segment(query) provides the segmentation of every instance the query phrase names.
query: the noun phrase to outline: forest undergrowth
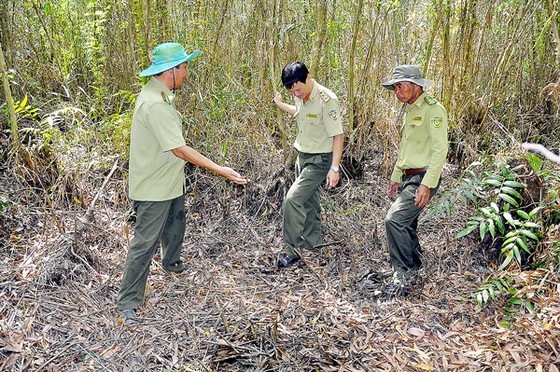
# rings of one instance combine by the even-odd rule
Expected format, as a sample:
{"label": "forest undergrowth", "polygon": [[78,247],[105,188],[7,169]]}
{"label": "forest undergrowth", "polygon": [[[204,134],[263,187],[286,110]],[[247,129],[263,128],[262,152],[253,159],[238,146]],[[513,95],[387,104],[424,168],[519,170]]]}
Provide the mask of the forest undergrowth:
{"label": "forest undergrowth", "polygon": [[[391,200],[385,195],[386,171],[381,161],[383,154],[373,151],[361,165],[359,175],[351,178],[348,165],[341,186],[321,192],[326,245],[320,254],[305,254],[302,265],[278,272],[275,258],[281,247],[281,203],[294,174],[283,169],[281,155],[253,157],[247,154],[245,163],[235,165],[252,180],[246,187],[235,186],[197,169],[188,169],[187,228],[182,256],[188,268],[183,274],[171,274],[163,270],[157,255],[152,265],[145,302],[138,314],[140,322],[131,328],[117,322],[116,296],[134,222],[126,195],[125,163],[117,158],[106,159],[107,166],[89,169],[85,178],[75,169],[55,175],[56,182],[44,189],[47,168],[13,167],[6,161],[0,170],[0,184],[7,193],[2,200],[0,292],[0,370],[124,370],[239,371],[252,370],[285,371],[303,370],[348,371],[397,370],[521,370],[556,371],[560,368],[558,266],[548,267],[548,297],[530,312],[523,305],[508,313],[508,296],[499,296],[479,307],[474,295],[497,268],[487,240],[480,243],[470,235],[454,239],[477,208],[459,198],[463,172],[458,165],[446,164],[442,188],[420,221],[420,236],[424,251],[423,282],[405,297],[377,296],[374,290],[390,270],[384,236],[383,219]],[[550,231],[549,240],[558,249],[558,226]],[[58,157],[58,169],[74,155]]]}

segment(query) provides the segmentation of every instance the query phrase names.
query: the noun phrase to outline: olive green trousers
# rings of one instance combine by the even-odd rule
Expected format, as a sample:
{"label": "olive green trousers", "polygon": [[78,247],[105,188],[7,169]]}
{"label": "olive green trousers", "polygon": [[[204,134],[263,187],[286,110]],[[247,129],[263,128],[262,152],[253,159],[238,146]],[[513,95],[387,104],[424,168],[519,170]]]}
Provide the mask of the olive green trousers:
{"label": "olive green trousers", "polygon": [[286,245],[285,253],[293,257],[298,255],[296,251],[303,249],[313,250],[315,246],[323,243],[321,223],[320,186],[325,180],[332,162],[332,153],[310,154],[300,152],[296,160],[295,171],[296,178],[285,198],[283,206],[283,238]]}
{"label": "olive green trousers", "polygon": [[171,200],[155,202],[147,201],[134,201],[133,205],[136,215],[136,221],[135,232],[128,251],[124,272],[118,297],[117,310],[122,311],[128,309],[137,309],[143,303],[149,270],[152,259],[161,243],[162,253],[162,264],[165,270],[183,264],[180,258],[185,231],[185,218],[184,195]]}
{"label": "olive green trousers", "polygon": [[[385,218],[385,225],[388,248],[393,269],[398,274],[406,277],[410,271],[418,270],[421,266],[420,245],[417,234],[418,218],[423,208],[417,207],[414,202],[416,190],[421,184],[424,174],[417,174],[419,175],[404,176],[399,188],[399,194],[397,198],[391,206]],[[430,190],[430,198],[435,195],[439,187],[439,182],[436,187]]]}

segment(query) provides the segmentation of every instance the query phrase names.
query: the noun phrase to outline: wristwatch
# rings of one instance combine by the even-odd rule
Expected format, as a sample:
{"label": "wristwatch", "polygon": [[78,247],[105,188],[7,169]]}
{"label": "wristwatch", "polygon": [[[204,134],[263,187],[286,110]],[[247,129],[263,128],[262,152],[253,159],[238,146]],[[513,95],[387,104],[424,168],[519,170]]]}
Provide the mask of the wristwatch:
{"label": "wristwatch", "polygon": [[340,171],[339,167],[335,166],[331,166],[330,169],[332,171],[336,173],[338,173]]}

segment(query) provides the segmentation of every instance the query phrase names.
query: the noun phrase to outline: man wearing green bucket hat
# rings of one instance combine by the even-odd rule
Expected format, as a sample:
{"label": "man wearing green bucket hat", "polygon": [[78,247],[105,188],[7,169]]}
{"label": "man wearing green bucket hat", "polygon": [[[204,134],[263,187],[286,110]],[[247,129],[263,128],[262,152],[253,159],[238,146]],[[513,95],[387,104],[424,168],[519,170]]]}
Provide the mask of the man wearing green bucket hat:
{"label": "man wearing green bucket hat", "polygon": [[448,150],[448,141],[447,137],[448,119],[446,109],[435,99],[423,90],[430,85],[432,81],[422,78],[417,65],[403,65],[395,68],[391,79],[383,83],[382,86],[395,92],[397,99],[404,103],[396,123],[400,126],[401,138],[397,159],[386,190],[390,196],[399,195],[390,208],[385,219],[386,234],[391,261],[394,270],[393,281],[389,286],[393,290],[405,289],[421,265],[421,249],[417,234],[418,218],[423,208],[436,192],[440,184],[442,170]]}
{"label": "man wearing green bucket hat", "polygon": [[181,88],[188,74],[187,63],[201,55],[199,50],[187,54],[179,43],[165,43],[154,48],[152,52],[152,64],[138,75],[150,78],[139,94],[135,107],[132,123],[130,145],[129,178],[129,196],[132,201],[136,217],[135,233],[130,245],[118,298],[119,321],[134,322],[136,318],[136,311],[143,302],[150,264],[153,256],[160,245],[162,250],[162,265],[167,271],[182,272],[185,268],[180,256],[185,231],[184,186],[185,180],[184,167],[186,162],[205,168],[238,184],[244,184],[248,181],[231,168],[218,165],[194,149],[186,145],[182,132],[182,122],[181,117],[174,107],[175,90]]}

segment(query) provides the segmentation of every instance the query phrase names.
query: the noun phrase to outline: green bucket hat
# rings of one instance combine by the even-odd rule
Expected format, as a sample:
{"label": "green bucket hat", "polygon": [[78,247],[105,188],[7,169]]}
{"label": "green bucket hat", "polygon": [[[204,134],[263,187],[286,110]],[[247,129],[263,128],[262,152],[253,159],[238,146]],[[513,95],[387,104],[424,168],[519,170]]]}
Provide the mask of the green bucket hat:
{"label": "green bucket hat", "polygon": [[381,84],[386,89],[394,90],[394,84],[399,82],[406,81],[416,84],[425,88],[431,85],[432,81],[421,77],[420,71],[418,67],[414,65],[402,65],[394,68],[392,76],[393,78]]}
{"label": "green bucket hat", "polygon": [[178,43],[164,43],[153,48],[151,58],[152,62],[151,66],[140,73],[139,76],[142,77],[152,76],[170,69],[181,64],[181,63],[191,61],[197,58],[202,53],[198,50],[196,50],[190,54],[186,54],[184,48]]}

